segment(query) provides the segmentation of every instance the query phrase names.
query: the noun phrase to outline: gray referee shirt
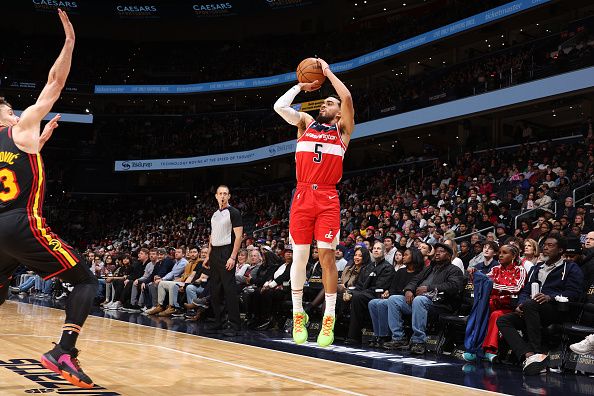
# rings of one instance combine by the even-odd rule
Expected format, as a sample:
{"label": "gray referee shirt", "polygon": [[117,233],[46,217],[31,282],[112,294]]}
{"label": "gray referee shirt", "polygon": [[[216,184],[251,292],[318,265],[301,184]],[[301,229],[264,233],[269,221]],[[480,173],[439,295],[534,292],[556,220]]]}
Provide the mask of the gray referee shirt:
{"label": "gray referee shirt", "polygon": [[211,245],[217,247],[231,245],[235,242],[235,234],[232,229],[234,228],[243,226],[241,214],[239,210],[228,205],[226,208],[217,210],[213,215],[211,219]]}

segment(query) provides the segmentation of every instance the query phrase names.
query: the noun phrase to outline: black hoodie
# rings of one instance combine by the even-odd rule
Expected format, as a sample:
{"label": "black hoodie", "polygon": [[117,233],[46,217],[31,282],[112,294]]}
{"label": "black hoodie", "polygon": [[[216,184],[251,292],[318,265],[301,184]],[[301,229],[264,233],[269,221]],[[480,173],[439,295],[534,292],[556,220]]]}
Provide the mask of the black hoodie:
{"label": "black hoodie", "polygon": [[584,286],[587,291],[594,282],[594,248],[584,249],[583,255],[584,253],[584,260],[580,267],[583,273],[584,277]]}

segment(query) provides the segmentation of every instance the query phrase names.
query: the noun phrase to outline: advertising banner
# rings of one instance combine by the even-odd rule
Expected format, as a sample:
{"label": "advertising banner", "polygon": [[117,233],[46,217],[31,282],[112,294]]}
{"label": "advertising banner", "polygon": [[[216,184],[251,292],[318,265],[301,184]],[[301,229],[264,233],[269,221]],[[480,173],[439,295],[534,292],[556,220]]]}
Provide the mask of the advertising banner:
{"label": "advertising banner", "polygon": [[227,2],[221,2],[217,3],[209,2],[195,2],[191,4],[192,12],[196,17],[218,17],[231,16],[238,15],[240,10],[238,5],[236,1],[233,2],[229,1]]}
{"label": "advertising banner", "polygon": [[124,1],[118,2],[112,5],[112,10],[118,18],[127,19],[157,19],[161,17],[160,8],[157,4],[149,2],[127,2]]}
{"label": "advertising banner", "polygon": [[84,5],[79,1],[50,0],[29,0],[31,3],[35,11],[40,12],[51,12],[53,13],[59,8],[65,11],[70,14],[75,15],[80,14],[82,9],[84,9]]}
{"label": "advertising banner", "polygon": [[318,3],[318,0],[260,0],[266,7],[272,10],[279,10],[283,9],[300,7],[307,6]]}
{"label": "advertising banner", "polygon": [[318,110],[325,99],[320,99],[318,100],[311,101],[295,104],[291,105],[295,110],[305,112]]}
{"label": "advertising banner", "polygon": [[294,152],[296,148],[296,140],[295,140],[247,151],[185,158],[160,159],[115,161],[115,171],[141,171],[170,169],[183,169],[198,168],[210,166],[232,165],[256,161],[287,154]]}
{"label": "advertising banner", "polygon": [[[583,69],[482,94],[399,114],[381,118],[356,125],[352,139],[358,139],[449,119],[453,119],[518,104],[532,101],[545,97],[549,97],[594,88],[594,67]],[[296,140],[264,147],[248,151],[187,158],[136,160],[122,161],[115,161],[115,171],[153,170],[174,169],[185,169],[211,166],[232,165],[261,160],[294,153],[296,146]]]}

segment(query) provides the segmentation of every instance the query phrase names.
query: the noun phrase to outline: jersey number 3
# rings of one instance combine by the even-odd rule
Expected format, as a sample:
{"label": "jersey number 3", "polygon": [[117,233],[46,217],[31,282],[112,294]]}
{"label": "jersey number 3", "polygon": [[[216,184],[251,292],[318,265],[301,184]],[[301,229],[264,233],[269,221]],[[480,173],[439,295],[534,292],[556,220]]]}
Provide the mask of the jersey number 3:
{"label": "jersey number 3", "polygon": [[0,171],[0,202],[7,202],[13,200],[19,196],[20,190],[17,181],[15,173],[9,169],[3,167]]}
{"label": "jersey number 3", "polygon": [[317,163],[321,163],[322,161],[322,154],[323,154],[321,150],[324,144],[318,143],[315,145],[314,151],[317,156],[313,158],[313,162]]}

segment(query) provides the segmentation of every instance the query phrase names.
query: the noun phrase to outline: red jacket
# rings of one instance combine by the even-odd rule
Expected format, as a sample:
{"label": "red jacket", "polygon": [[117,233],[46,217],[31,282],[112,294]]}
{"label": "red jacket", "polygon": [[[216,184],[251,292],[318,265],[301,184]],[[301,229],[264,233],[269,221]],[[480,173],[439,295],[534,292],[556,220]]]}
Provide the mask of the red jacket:
{"label": "red jacket", "polygon": [[490,298],[490,304],[491,310],[504,309],[504,308],[511,309],[511,295],[518,295],[523,288],[527,278],[526,270],[523,266],[518,264],[519,265],[511,265],[505,268],[500,265],[494,266],[487,275],[489,278],[493,280],[493,287]]}

